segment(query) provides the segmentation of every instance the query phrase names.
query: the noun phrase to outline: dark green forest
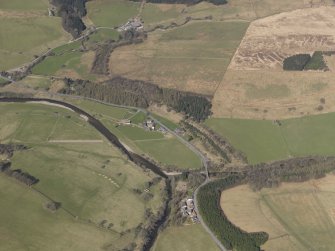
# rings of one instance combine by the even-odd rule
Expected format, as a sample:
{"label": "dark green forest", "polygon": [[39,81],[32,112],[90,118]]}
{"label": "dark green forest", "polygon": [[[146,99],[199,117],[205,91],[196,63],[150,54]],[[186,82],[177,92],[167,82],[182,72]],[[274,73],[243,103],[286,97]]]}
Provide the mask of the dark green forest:
{"label": "dark green forest", "polygon": [[86,29],[86,27],[82,20],[82,17],[86,15],[86,9],[85,5],[87,1],[88,0],[50,0],[51,4],[57,7],[57,13],[62,19],[62,24],[64,29],[68,32],[75,38],[79,37],[82,32]]}
{"label": "dark green forest", "polygon": [[334,52],[332,52],[315,51],[311,57],[309,54],[299,54],[291,56],[285,59],[283,63],[283,69],[287,71],[303,71],[310,70],[325,71],[329,70],[325,60],[324,59],[324,55],[332,54]]}
{"label": "dark green forest", "polygon": [[284,60],[283,65],[283,69],[287,71],[303,71],[308,62],[310,61],[311,57],[309,54],[299,54],[288,57]]}
{"label": "dark green forest", "polygon": [[305,70],[325,70],[323,71],[329,70],[323,56],[325,54],[321,51],[317,51],[315,52],[314,52],[311,58],[307,64],[306,65],[304,69]]}
{"label": "dark green forest", "polygon": [[92,98],[106,102],[116,104],[128,106],[147,108],[151,104],[156,104],[165,105],[177,111],[182,113],[187,117],[191,118],[197,121],[205,120],[211,113],[211,102],[206,97],[191,93],[165,88],[161,88],[156,85],[147,82],[136,80],[132,80],[121,77],[117,77],[102,83],[94,83],[89,81],[65,79],[65,87],[59,92],[66,94],[77,95]]}
{"label": "dark green forest", "polygon": [[197,195],[200,212],[204,220],[213,232],[226,248],[241,251],[259,251],[261,245],[265,243],[269,238],[268,234],[264,232],[248,233],[240,229],[230,222],[222,210],[219,203],[221,194],[222,191],[231,188],[244,182],[244,176],[232,175],[229,177],[211,182],[201,187]]}

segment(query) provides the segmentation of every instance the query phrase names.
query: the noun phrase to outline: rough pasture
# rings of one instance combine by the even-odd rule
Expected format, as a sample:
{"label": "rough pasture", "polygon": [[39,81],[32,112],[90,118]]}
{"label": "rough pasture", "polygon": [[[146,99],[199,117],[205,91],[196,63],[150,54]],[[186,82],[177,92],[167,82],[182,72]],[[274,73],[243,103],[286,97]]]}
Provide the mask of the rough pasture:
{"label": "rough pasture", "polygon": [[266,250],[276,251],[283,250],[297,251],[304,250],[331,250],[334,245],[334,232],[335,228],[334,217],[335,198],[333,192],[335,175],[330,175],[319,180],[313,180],[302,183],[286,183],[277,188],[267,189],[263,189],[259,192],[254,192],[246,185],[236,187],[223,192],[221,198],[221,206],[230,220],[238,226],[247,231],[265,231],[271,236],[262,248]]}
{"label": "rough pasture", "polygon": [[297,10],[290,12],[283,13],[255,21],[251,24],[229,67],[231,69],[247,70],[264,69],[281,69],[283,59],[289,56],[300,53],[311,53],[318,50],[325,51],[333,50],[335,43],[335,37],[334,26],[335,16],[333,7],[320,7],[318,8],[313,8]]}
{"label": "rough pasture", "polygon": [[[335,104],[330,97],[335,94],[332,82],[334,78],[334,70],[333,55],[330,53],[324,57],[325,61],[329,66],[329,72],[313,70],[301,72],[291,72],[283,71],[283,62],[286,57],[303,53],[312,54],[316,51],[333,51],[335,47],[335,31],[334,27],[335,17],[334,7],[327,7],[307,8],[279,14],[254,21],[250,25],[228,68],[226,73],[214,96],[213,103],[214,117],[252,118],[263,119],[281,119],[335,111]],[[320,103],[324,99],[328,100],[324,103]]]}

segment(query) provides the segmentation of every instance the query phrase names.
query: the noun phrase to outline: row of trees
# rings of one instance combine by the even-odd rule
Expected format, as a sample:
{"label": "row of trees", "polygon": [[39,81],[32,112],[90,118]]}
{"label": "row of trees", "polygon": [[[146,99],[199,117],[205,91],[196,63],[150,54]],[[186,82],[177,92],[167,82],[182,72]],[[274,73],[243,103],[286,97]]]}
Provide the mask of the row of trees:
{"label": "row of trees", "polygon": [[26,172],[21,171],[23,170],[17,169],[13,170],[9,167],[11,166],[9,162],[5,162],[7,163],[0,163],[0,171],[10,177],[12,177],[21,182],[27,185],[27,186],[31,186],[37,183],[38,183],[39,180],[33,176]]}
{"label": "row of trees", "polygon": [[181,126],[194,137],[200,138],[203,141],[201,142],[205,142],[226,162],[231,162],[231,160],[227,153],[226,154],[225,148],[218,144],[211,138],[206,134],[201,131],[191,124],[186,121],[181,121]]}
{"label": "row of trees", "polygon": [[3,155],[7,157],[7,158],[11,158],[13,155],[15,151],[19,151],[26,150],[27,148],[26,146],[18,144],[0,144],[0,155]]}
{"label": "row of trees", "polygon": [[260,164],[247,167],[245,173],[247,177],[247,181],[251,186],[255,190],[259,190],[264,187],[274,187],[279,186],[281,182],[301,182],[306,181],[310,179],[316,178],[320,178],[325,176],[325,174],[335,170],[335,157],[306,157],[302,158],[296,158],[283,161],[280,161],[269,164]]}
{"label": "row of trees", "polygon": [[310,61],[311,57],[309,54],[297,54],[284,59],[283,65],[283,69],[287,71],[303,71],[308,62]]}
{"label": "row of trees", "polygon": [[132,80],[121,77],[117,77],[102,83],[94,83],[84,80],[78,80],[64,79],[65,87],[59,92],[66,94],[78,95],[88,97],[111,103],[130,106],[147,108],[151,103],[164,104],[179,112],[184,113],[186,117],[189,117],[197,121],[205,120],[211,113],[211,102],[206,97],[191,93],[183,92],[173,89],[163,88],[148,82],[137,80]]}

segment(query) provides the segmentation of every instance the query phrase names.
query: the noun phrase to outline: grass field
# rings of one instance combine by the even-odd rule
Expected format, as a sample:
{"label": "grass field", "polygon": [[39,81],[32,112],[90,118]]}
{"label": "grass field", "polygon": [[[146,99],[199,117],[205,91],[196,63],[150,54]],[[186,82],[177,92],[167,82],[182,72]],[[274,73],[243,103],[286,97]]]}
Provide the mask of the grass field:
{"label": "grass field", "polygon": [[169,20],[173,20],[177,18],[181,15],[181,11],[187,6],[184,5],[172,4],[158,4],[146,3],[141,15],[142,18],[145,25],[154,24]]}
{"label": "grass field", "polygon": [[76,105],[77,105],[86,111],[94,115],[94,114],[106,116],[116,120],[127,119],[134,115],[136,111],[129,109],[115,107],[91,101],[81,99],[75,100],[72,99],[71,102]]}
{"label": "grass field", "polygon": [[335,140],[333,130],[333,125],[335,122],[335,113],[329,113],[320,115],[308,116],[300,118],[284,120],[280,121],[281,127],[272,121],[262,120],[223,119],[211,119],[206,122],[207,125],[227,139],[238,149],[246,154],[250,163],[256,163],[276,160],[294,157],[312,155],[320,155],[327,156],[335,154]]}
{"label": "grass field", "polygon": [[[164,183],[158,183],[149,190],[154,195],[152,200],[145,200],[142,195],[134,193],[133,189],[145,190],[148,182],[155,178],[154,174],[145,172],[127,160],[118,150],[107,143],[98,132],[97,132],[75,113],[61,108],[37,104],[0,104],[0,111],[4,119],[0,120],[0,139],[2,143],[11,142],[18,142],[28,146],[30,150],[16,153],[12,159],[12,166],[28,172],[41,181],[33,187],[55,200],[62,203],[62,207],[68,211],[61,210],[53,214],[43,208],[44,197],[41,197],[7,177],[0,176],[1,186],[4,184],[6,196],[0,196],[1,205],[6,204],[6,207],[2,207],[0,219],[2,223],[0,229],[0,235],[8,244],[21,250],[25,247],[30,247],[29,250],[45,250],[45,246],[52,245],[54,250],[61,250],[71,246],[71,250],[82,250],[84,245],[91,250],[98,250],[102,247],[110,246],[112,250],[118,250],[135,239],[133,229],[121,238],[120,233],[128,229],[132,229],[145,220],[144,215],[147,208],[151,209],[155,212],[161,204],[161,191]],[[104,219],[106,228],[110,223],[111,231],[102,231],[97,227]],[[86,140],[99,140],[102,142],[89,143],[79,142]],[[64,142],[49,142],[49,140],[65,140]],[[1,245],[0,250],[8,250],[6,246]],[[85,241],[75,241],[81,237],[85,237]],[[78,139],[78,143],[65,141]],[[74,220],[74,216],[78,216],[78,220]],[[26,205],[20,207],[21,202]],[[42,237],[48,238],[46,242]],[[9,182],[10,186],[5,186]]]}
{"label": "grass field", "polygon": [[91,69],[94,59],[95,55],[93,51],[85,52],[79,51],[80,43],[68,44],[70,45],[63,46],[54,50],[54,55],[48,57],[39,64],[34,67],[32,72],[37,75],[67,77],[88,79],[91,80],[95,80],[96,78],[95,74],[90,74]]}
{"label": "grass field", "polygon": [[178,28],[166,31],[156,31],[150,34],[145,42],[140,44],[117,48],[111,55],[110,68],[113,73],[122,75],[131,78],[151,81],[163,87],[175,88],[186,91],[191,91],[206,94],[213,94],[216,88],[220,82],[234,52],[243,36],[245,31],[248,26],[248,22],[243,22],[233,21],[231,22],[194,22]]}
{"label": "grass field", "polygon": [[173,139],[166,139],[151,141],[137,141],[136,144],[142,151],[146,152],[156,160],[162,163],[169,165],[173,165],[181,169],[199,169],[202,165],[200,159],[190,150],[176,139],[172,138]]}
{"label": "grass field", "polygon": [[9,1],[5,0],[0,0],[0,9],[5,10],[22,10],[26,11],[27,10],[34,10],[34,11],[38,10],[42,10],[46,13],[49,6],[48,0],[26,0],[23,5],[21,0],[13,0]]}
{"label": "grass field", "polygon": [[91,1],[86,4],[88,12],[88,18],[97,26],[109,27],[113,27],[121,25],[125,23],[128,19],[136,16],[140,5],[140,3],[133,2],[124,0],[100,0],[96,1]]}
{"label": "grass field", "polygon": [[156,114],[152,114],[153,117],[157,120],[162,123],[168,128],[173,131],[178,128],[178,125],[175,123],[163,117]]}
{"label": "grass field", "polygon": [[22,1],[16,0],[10,1],[0,0],[0,34],[1,32],[0,43],[1,47],[0,54],[0,70],[6,70],[17,67],[23,64],[33,60],[35,55],[39,55],[48,49],[56,46],[69,40],[70,36],[63,30],[61,23],[61,19],[56,17],[47,17],[49,4],[47,0],[27,0],[22,5]]}
{"label": "grass field", "polygon": [[101,245],[115,243],[120,236],[116,233],[101,231],[94,227],[75,220],[64,211],[60,211],[54,214],[49,212],[43,208],[43,204],[47,202],[37,194],[0,174],[0,183],[1,219],[0,233],[1,237],[1,251],[14,250],[20,251],[27,250],[43,250],[51,248],[56,251],[67,250],[70,246],[72,250],[82,250],[87,248],[91,250],[98,250]]}
{"label": "grass field", "polygon": [[153,246],[153,251],[168,251],[172,250],[177,251],[201,251],[205,250],[210,251],[219,251],[219,249],[211,239],[210,237],[200,224],[194,224],[196,225],[191,225],[176,227],[169,227],[164,230],[159,236],[154,247]]}
{"label": "grass field", "polygon": [[335,243],[335,223],[334,219],[335,197],[333,192],[335,175],[330,175],[319,180],[313,180],[301,183],[284,183],[279,188],[267,189],[263,189],[259,192],[254,192],[245,185],[224,191],[221,197],[221,206],[230,220],[238,226],[247,231],[266,231],[270,236],[269,241],[262,247],[266,250],[325,250],[331,250]]}

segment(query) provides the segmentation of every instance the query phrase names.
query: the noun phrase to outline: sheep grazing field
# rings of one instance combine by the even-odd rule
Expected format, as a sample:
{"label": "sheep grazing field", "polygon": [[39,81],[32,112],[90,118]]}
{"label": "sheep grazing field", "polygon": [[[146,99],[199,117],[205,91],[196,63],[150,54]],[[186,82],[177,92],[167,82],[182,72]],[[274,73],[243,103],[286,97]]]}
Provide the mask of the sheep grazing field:
{"label": "sheep grazing field", "polygon": [[230,220],[239,227],[249,232],[262,231],[266,231],[269,235],[269,239],[262,248],[273,251],[286,250],[298,251],[309,250],[332,250],[335,244],[335,205],[334,186],[335,176],[332,174],[318,180],[312,180],[301,183],[284,183],[277,188],[263,189],[258,192],[254,192],[246,185],[239,186],[223,191],[221,198],[221,206]]}
{"label": "sheep grazing field", "polygon": [[[139,224],[146,222],[145,212],[150,209],[154,214],[162,204],[162,191],[164,187],[164,181],[156,183],[148,189],[148,182],[153,180],[157,176],[150,172],[145,172],[127,160],[117,149],[112,146],[83,119],[73,112],[57,107],[52,107],[39,104],[23,104],[1,103],[0,108],[1,117],[0,124],[0,135],[1,143],[19,143],[28,146],[28,150],[16,152],[11,159],[13,169],[22,169],[40,180],[32,189],[12,180],[4,174],[0,174],[0,193],[1,215],[0,238],[2,243],[0,250],[24,250],[28,249],[44,250],[51,246],[53,250],[67,250],[70,246],[72,250],[99,250],[104,247],[108,250],[119,250],[134,242],[141,241],[136,238],[134,230]],[[55,212],[51,212],[44,208],[48,201],[47,197],[61,204],[61,208]]]}

